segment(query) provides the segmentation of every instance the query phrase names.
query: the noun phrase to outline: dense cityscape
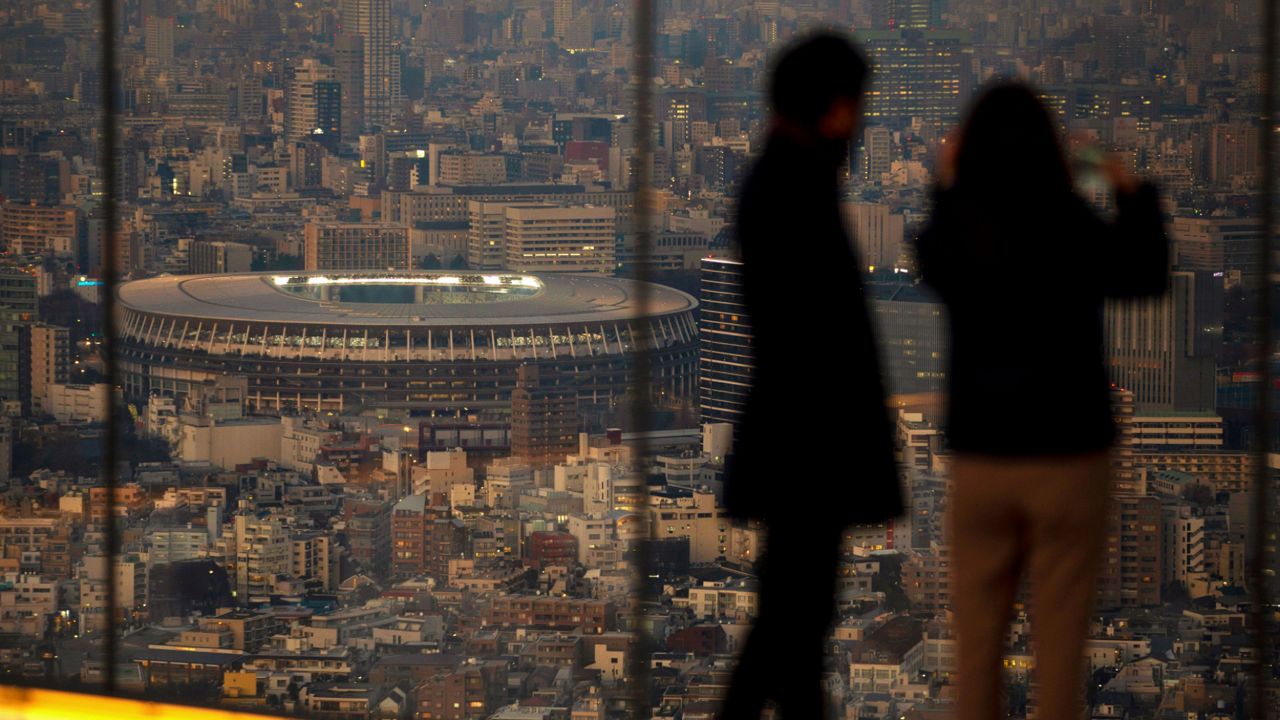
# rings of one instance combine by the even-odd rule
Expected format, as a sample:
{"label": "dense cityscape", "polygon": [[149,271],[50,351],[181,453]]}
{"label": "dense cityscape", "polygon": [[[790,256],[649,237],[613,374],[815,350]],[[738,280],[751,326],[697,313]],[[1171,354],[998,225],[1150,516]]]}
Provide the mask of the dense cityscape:
{"label": "dense cityscape", "polygon": [[[873,64],[862,127],[842,175],[844,222],[857,243],[895,424],[895,452],[908,513],[890,522],[847,528],[825,683],[844,720],[951,718],[955,687],[945,520],[948,484],[944,308],[918,279],[911,243],[928,215],[936,151],[978,87],[1001,76],[1034,83],[1073,147],[1103,145],[1160,187],[1173,264],[1171,290],[1159,300],[1110,302],[1103,323],[1118,438],[1106,553],[1086,654],[1091,719],[1244,720],[1260,663],[1247,560],[1260,552],[1277,568],[1278,490],[1269,493],[1269,543],[1255,544],[1259,443],[1276,444],[1254,422],[1264,375],[1258,345],[1262,66],[1259,3],[1182,0],[795,0],[658,0],[651,84],[639,84],[634,6],[613,0],[121,0],[118,4],[118,227],[105,224],[98,5],[80,0],[10,0],[0,7],[0,669],[3,682],[92,692],[110,671],[118,691],[152,699],[299,717],[446,720],[599,720],[626,717],[708,720],[716,714],[757,609],[756,561],[768,540],[758,524],[732,521],[724,507],[724,469],[751,380],[751,332],[740,294],[733,222],[738,185],[770,124],[762,87],[776,49],[812,27],[850,31]],[[830,477],[775,477],[777,491],[824,503],[824,485],[858,477],[858,430],[839,449],[811,442],[812,427],[843,422],[816,378],[795,378],[793,433],[773,439],[776,455],[828,455]],[[1031,609],[1024,595],[1007,640],[1004,699],[1009,717],[1036,717]],[[796,353],[842,354],[841,308],[813,307],[831,333],[794,338]],[[112,363],[104,363],[104,267],[117,267]],[[102,484],[105,426],[119,427],[115,497]],[[1105,214],[1114,202],[1101,179],[1080,172],[1077,189]],[[1032,425],[1055,410],[1028,396],[1006,422]],[[652,133],[640,137],[637,98],[651,97]],[[1266,698],[1280,710],[1280,678],[1263,665]],[[806,293],[806,277],[777,277],[777,293]],[[805,237],[778,237],[777,254],[805,253]]]}

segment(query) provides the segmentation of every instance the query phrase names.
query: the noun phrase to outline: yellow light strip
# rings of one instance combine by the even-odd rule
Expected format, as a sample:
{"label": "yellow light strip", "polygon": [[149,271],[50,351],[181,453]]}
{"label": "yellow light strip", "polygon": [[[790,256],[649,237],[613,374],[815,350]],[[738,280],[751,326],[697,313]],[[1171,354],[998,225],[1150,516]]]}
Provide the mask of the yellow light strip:
{"label": "yellow light strip", "polygon": [[0,686],[0,720],[115,720],[132,717],[153,720],[268,720],[268,716],[190,706],[171,705],[105,696],[6,686]]}
{"label": "yellow light strip", "polygon": [[541,288],[543,283],[535,277],[527,275],[481,275],[479,283],[469,277],[450,275],[416,276],[297,276],[277,275],[272,277],[273,284],[280,286],[295,284],[318,285],[358,285],[363,284],[386,285],[400,284],[413,285],[466,285],[470,286],[491,285],[508,285],[531,288]]}

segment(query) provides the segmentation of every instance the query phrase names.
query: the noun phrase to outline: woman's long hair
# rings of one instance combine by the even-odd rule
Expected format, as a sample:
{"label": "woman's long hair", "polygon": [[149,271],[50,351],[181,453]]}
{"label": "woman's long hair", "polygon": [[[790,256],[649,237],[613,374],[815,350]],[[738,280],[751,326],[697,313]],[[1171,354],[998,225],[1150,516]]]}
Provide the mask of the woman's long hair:
{"label": "woman's long hair", "polygon": [[1073,190],[1072,179],[1054,120],[1031,88],[1022,83],[1002,82],[987,88],[971,106],[961,131],[956,157],[953,192],[959,211],[952,220],[961,224],[950,235],[956,244],[951,249],[957,260],[985,272],[1001,272],[1018,268],[1023,275],[1042,283],[1061,263],[1062,243],[1076,226],[1077,213],[1086,207]]}
{"label": "woman's long hair", "polygon": [[1030,213],[1041,213],[1060,206],[1072,197],[1072,181],[1053,120],[1032,89],[1021,83],[1003,82],[986,89],[971,107],[963,125],[956,158],[955,191],[962,198],[971,218],[983,218],[982,224],[1001,225],[1000,218],[1025,218]]}

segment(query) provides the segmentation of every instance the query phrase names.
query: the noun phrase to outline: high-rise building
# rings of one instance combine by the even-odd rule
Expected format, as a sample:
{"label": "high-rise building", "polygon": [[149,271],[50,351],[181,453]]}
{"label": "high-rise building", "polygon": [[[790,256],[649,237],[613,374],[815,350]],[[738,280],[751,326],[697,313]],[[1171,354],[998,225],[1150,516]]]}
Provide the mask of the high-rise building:
{"label": "high-rise building", "polygon": [[165,16],[154,14],[148,14],[144,20],[145,59],[147,64],[161,68],[168,68],[174,62],[174,44],[175,20],[174,16]]}
{"label": "high-rise building", "polygon": [[295,190],[323,188],[325,175],[325,161],[330,156],[325,146],[319,143],[310,141],[296,143],[293,147],[291,158],[292,169],[291,178],[292,185]]}
{"label": "high-rise building", "polygon": [[1214,124],[1210,130],[1207,151],[1207,173],[1210,183],[1217,185],[1230,185],[1236,177],[1253,175],[1258,172],[1259,144],[1259,130],[1253,123],[1241,123]]}
{"label": "high-rise building", "polygon": [[305,59],[299,67],[293,69],[286,108],[286,141],[291,142],[314,140],[323,144],[337,141],[341,133],[340,89],[334,68],[323,65],[316,59]]}
{"label": "high-rise building", "polygon": [[1105,344],[1111,381],[1132,393],[1138,410],[1205,411],[1215,408],[1216,370],[1214,354],[1222,339],[1223,317],[1223,279],[1207,272],[1178,272],[1171,273],[1171,291],[1158,298],[1107,302],[1104,312]]}
{"label": "high-rise building", "polygon": [[938,29],[941,25],[942,0],[892,0],[891,22],[892,26],[898,29]]}
{"label": "high-rise building", "polygon": [[871,126],[866,128],[864,132],[862,152],[864,180],[869,183],[877,184],[882,182],[885,174],[890,172],[892,161],[892,134],[889,128],[881,126]]}
{"label": "high-rise building", "polygon": [[334,44],[334,58],[337,80],[340,86],[341,100],[341,139],[345,141],[355,141],[364,126],[364,41],[361,35],[349,32],[336,36]]}
{"label": "high-rise building", "polygon": [[1205,518],[1192,511],[1188,502],[1168,499],[1162,506],[1164,536],[1162,578],[1165,583],[1176,582],[1188,588],[1195,582],[1205,581]]}
{"label": "high-rise building", "polygon": [[307,270],[406,270],[411,268],[411,251],[408,228],[402,225],[371,223],[311,222],[306,225],[304,235],[304,263]]}
{"label": "high-rise building", "polygon": [[265,109],[263,98],[263,86],[262,77],[247,73],[242,75],[229,90],[229,101],[231,105],[230,120],[251,121],[260,119],[264,113]]}
{"label": "high-rise building", "polygon": [[236,545],[236,594],[240,601],[247,602],[251,596],[274,593],[276,576],[289,574],[291,567],[291,546],[288,531],[278,517],[249,512],[243,512],[235,517]]}
{"label": "high-rise building", "polygon": [[867,91],[866,118],[869,123],[903,127],[917,119],[938,127],[948,126],[955,122],[971,85],[972,43],[965,31],[908,29],[904,30],[876,30],[859,33],[858,37],[869,56],[874,72]]}
{"label": "high-rise building", "polygon": [[15,156],[0,156],[0,187],[8,200],[52,205],[62,202],[64,195],[70,191],[70,165],[61,152],[49,152],[27,153]]}
{"label": "high-rise building", "polygon": [[872,321],[876,330],[885,362],[882,368],[885,378],[886,391],[894,395],[942,393],[946,374],[946,352],[948,335],[943,316],[945,308],[936,297],[919,286],[892,282],[871,282],[866,287]]}
{"label": "high-rise building", "polygon": [[0,269],[0,400],[20,401],[24,382],[21,377],[23,365],[20,328],[38,319],[38,300],[37,279],[35,275],[16,268]]}
{"label": "high-rise building", "polygon": [[401,88],[399,60],[392,47],[392,19],[389,0],[341,0],[341,33],[359,35],[363,48],[362,58],[364,105],[363,120],[366,125],[384,127],[388,125],[401,98]]}
{"label": "high-rise building", "polygon": [[462,548],[463,533],[460,521],[450,517],[450,509],[446,506],[428,506],[425,494],[413,494],[401,499],[393,508],[391,519],[391,570],[393,578],[406,578],[425,573],[434,577],[445,578],[448,573],[448,559],[455,557]]}
{"label": "high-rise building", "polygon": [[563,43],[570,34],[571,26],[575,16],[576,6],[576,0],[553,0],[552,13],[552,36],[557,41]]}
{"label": "high-rise building", "polygon": [[507,207],[505,213],[505,249],[507,270],[519,272],[542,272],[555,271],[611,274],[615,270],[616,212],[610,207],[543,204],[539,205],[515,205]]}
{"label": "high-rise building", "polygon": [[1112,609],[1124,607],[1151,607],[1159,604],[1162,586],[1163,544],[1164,539],[1162,509],[1157,497],[1127,493],[1116,493],[1111,505],[1102,571],[1098,586],[1097,607],[1101,609]]}
{"label": "high-rise building", "polygon": [[1094,29],[1096,53],[1100,70],[1107,72],[1121,72],[1138,70],[1143,66],[1147,44],[1144,34],[1142,18],[1135,15],[1124,15],[1102,14],[1095,19]]}
{"label": "high-rise building", "polygon": [[737,423],[741,418],[751,386],[752,366],[751,332],[741,290],[742,264],[735,259],[707,258],[701,261],[700,273],[699,370],[701,423]]}
{"label": "high-rise building", "polygon": [[68,328],[40,323],[34,323],[20,328],[20,351],[25,368],[21,380],[24,386],[22,396],[24,414],[52,414],[51,392],[53,384],[66,384],[72,382],[70,336]]}
{"label": "high-rise building", "polygon": [[534,465],[546,465],[564,461],[565,457],[578,449],[577,391],[570,387],[557,387],[540,380],[537,365],[525,365],[518,368],[516,386],[512,393],[511,407],[512,419],[511,444],[512,455]]}
{"label": "high-rise building", "polygon": [[390,568],[391,550],[390,546],[392,502],[372,497],[350,496],[344,500],[342,513],[347,527],[346,533],[349,557],[359,571],[367,573],[380,580],[386,578]]}

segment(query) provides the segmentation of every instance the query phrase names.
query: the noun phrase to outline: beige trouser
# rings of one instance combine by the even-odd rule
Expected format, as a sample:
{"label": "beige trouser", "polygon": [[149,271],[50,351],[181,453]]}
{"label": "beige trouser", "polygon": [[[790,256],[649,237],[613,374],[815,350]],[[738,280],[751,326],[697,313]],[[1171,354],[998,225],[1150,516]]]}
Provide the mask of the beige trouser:
{"label": "beige trouser", "polygon": [[1083,647],[1105,539],[1110,487],[1109,457],[1106,451],[1082,455],[1018,458],[957,454],[952,461],[953,490],[950,505],[952,608],[955,615],[959,680],[957,720],[990,720],[1006,716],[1001,705],[1002,659],[1006,630],[1021,575],[1029,571],[1032,591],[1032,637],[1036,649],[1037,720],[1078,720],[1082,715]]}

